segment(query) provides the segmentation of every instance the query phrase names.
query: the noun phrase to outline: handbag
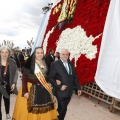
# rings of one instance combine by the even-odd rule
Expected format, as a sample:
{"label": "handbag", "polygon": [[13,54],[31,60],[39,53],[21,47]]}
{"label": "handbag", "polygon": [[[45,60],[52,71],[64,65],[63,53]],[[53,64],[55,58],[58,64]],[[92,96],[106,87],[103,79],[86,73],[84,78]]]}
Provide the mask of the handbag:
{"label": "handbag", "polygon": [[5,83],[1,82],[0,85],[0,91],[2,95],[6,98],[9,98],[10,97],[7,92],[6,88],[7,84],[7,82],[3,82]]}
{"label": "handbag", "polygon": [[[6,66],[4,71],[3,78],[1,77],[2,75],[0,75],[0,81],[1,79],[0,84],[0,91],[2,95],[6,98],[7,98],[11,97],[9,96],[7,91],[6,88],[6,87],[8,83],[5,81],[4,82],[4,78],[7,72],[8,66],[8,62],[6,62]],[[0,74],[1,74],[1,70],[0,69]]]}

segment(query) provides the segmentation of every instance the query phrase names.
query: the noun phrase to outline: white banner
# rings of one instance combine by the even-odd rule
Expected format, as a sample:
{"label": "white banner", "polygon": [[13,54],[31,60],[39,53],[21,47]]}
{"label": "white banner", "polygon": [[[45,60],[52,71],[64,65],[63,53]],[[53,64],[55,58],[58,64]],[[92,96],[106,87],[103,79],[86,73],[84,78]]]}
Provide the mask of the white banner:
{"label": "white banner", "polygon": [[95,80],[98,85],[103,91],[113,97],[120,99],[120,0],[111,0],[105,24],[102,40],[101,46],[100,53],[98,61],[97,69],[95,77]]}

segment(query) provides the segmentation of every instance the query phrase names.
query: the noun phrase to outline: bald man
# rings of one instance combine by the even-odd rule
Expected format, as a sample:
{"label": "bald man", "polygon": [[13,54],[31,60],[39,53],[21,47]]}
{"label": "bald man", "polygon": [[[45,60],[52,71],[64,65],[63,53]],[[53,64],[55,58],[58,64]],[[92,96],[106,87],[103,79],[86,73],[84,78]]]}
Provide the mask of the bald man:
{"label": "bald man", "polygon": [[[68,60],[69,56],[69,51],[66,49],[62,49],[60,53],[60,59],[52,63],[48,77],[48,79],[51,83],[55,89],[55,94],[57,98],[58,102],[58,111],[59,115],[58,118],[60,120],[64,120],[65,114],[66,116],[67,106],[69,102],[70,102],[73,91],[73,87],[76,86],[78,94],[79,95],[81,95],[81,89],[79,84],[78,79],[76,75],[74,67],[72,63]],[[56,82],[56,80],[59,80],[59,82]]]}

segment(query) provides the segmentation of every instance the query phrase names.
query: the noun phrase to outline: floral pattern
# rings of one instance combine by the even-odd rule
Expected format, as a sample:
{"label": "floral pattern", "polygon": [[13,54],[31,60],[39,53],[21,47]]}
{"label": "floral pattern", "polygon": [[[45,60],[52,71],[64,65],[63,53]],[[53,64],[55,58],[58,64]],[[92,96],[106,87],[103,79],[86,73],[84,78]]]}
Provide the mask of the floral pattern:
{"label": "floral pattern", "polygon": [[[102,38],[102,35],[104,27],[106,17],[110,1],[111,0],[78,0],[76,6],[76,8],[74,12],[74,16],[71,22],[65,26],[63,30],[60,30],[56,28],[55,27],[57,24],[58,17],[59,17],[61,12],[60,10],[53,14],[54,8],[52,10],[49,20],[45,35],[45,38],[43,44],[46,42],[45,49],[47,54],[48,49],[52,49],[58,51],[63,47],[66,47],[71,52],[70,57],[75,66],[76,72],[81,85],[84,85],[85,83],[89,83],[94,81],[95,71],[96,73],[97,62],[99,54],[100,47]],[[62,4],[62,0],[54,7],[61,5]],[[54,30],[49,34],[53,27],[54,27]],[[71,2],[72,2],[72,0],[68,0]],[[47,36],[48,34],[48,38]]]}
{"label": "floral pattern", "polygon": [[77,67],[77,65],[76,64],[78,59],[81,55],[82,54],[86,56],[87,58],[91,60],[96,57],[97,50],[97,46],[96,45],[92,45],[92,42],[101,35],[101,34],[95,37],[92,37],[92,35],[88,37],[86,36],[86,32],[84,31],[85,30],[80,27],[82,26],[78,26],[72,29],[68,28],[63,31],[62,32],[60,36],[58,41],[55,43],[57,44],[56,51],[60,52],[61,49],[65,48],[69,50],[70,54],[70,59],[71,61],[74,57],[75,61],[75,67]]}

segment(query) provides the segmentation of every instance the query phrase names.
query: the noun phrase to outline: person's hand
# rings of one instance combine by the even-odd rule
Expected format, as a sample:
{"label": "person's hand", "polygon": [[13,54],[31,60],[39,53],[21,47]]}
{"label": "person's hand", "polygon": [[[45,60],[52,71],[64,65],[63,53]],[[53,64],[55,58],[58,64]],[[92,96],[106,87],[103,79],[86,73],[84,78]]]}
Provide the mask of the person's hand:
{"label": "person's hand", "polygon": [[24,96],[27,100],[29,97],[29,93],[25,93]]}
{"label": "person's hand", "polygon": [[80,96],[82,92],[80,91],[82,90],[78,90],[77,92],[78,94],[76,95]]}
{"label": "person's hand", "polygon": [[61,89],[59,90],[63,91],[68,87],[66,85],[62,85]]}
{"label": "person's hand", "polygon": [[13,91],[15,87],[15,84],[12,84],[11,89],[11,91]]}
{"label": "person's hand", "polygon": [[56,80],[57,85],[61,85],[61,81],[60,80]]}

